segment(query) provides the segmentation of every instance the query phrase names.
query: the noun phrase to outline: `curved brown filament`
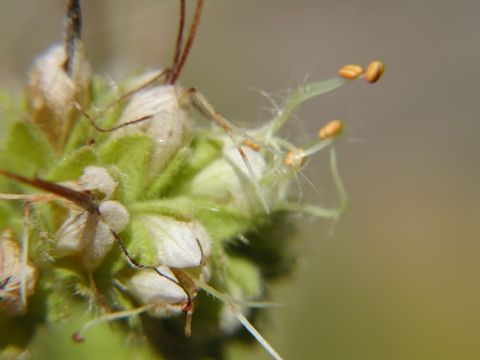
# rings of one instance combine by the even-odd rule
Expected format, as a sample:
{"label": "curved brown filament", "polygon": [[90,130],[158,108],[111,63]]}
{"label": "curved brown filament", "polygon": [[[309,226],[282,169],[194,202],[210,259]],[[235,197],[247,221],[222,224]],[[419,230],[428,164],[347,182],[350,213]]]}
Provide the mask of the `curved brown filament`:
{"label": "curved brown filament", "polygon": [[152,116],[154,115],[147,115],[137,119],[120,124],[116,126],[114,126],[110,128],[102,128],[97,125],[95,121],[88,113],[84,111],[78,103],[75,103],[75,106],[78,111],[85,117],[95,130],[106,133],[111,132],[112,132],[121,128],[148,120],[154,117]]}
{"label": "curved brown filament", "polygon": [[[183,36],[185,24],[186,11],[186,7],[185,0],[180,0],[180,14],[178,31],[176,40],[175,51],[173,60],[171,68],[174,69],[176,68],[181,54],[183,42]],[[170,73],[166,79],[167,83],[169,83],[172,73]]]}
{"label": "curved brown filament", "polygon": [[117,99],[107,105],[103,108],[96,114],[94,118],[86,112],[78,102],[73,102],[73,106],[87,119],[94,129],[100,132],[111,132],[121,128],[147,120],[153,117],[153,115],[147,115],[138,119],[133,120],[110,128],[102,128],[96,124],[96,120],[102,116],[108,110],[126,100],[135,94],[148,87],[154,84],[163,78],[168,79],[169,74],[171,73],[170,69],[165,69],[151,79],[129,91],[128,91],[123,94]]}
{"label": "curved brown filament", "polygon": [[111,102],[103,108],[96,114],[96,118],[100,117],[103,114],[108,110],[126,100],[135,94],[148,87],[149,86],[154,84],[160,80],[165,77],[165,81],[168,81],[171,71],[170,69],[165,69],[151,79],[142,84],[141,84],[133,89],[128,91],[124,93],[118,98]]}
{"label": "curved brown filament", "polygon": [[175,65],[175,68],[172,69],[172,73],[168,80],[168,84],[174,84],[178,78],[187,59],[195,38],[196,33],[200,20],[202,10],[204,2],[204,0],[197,0],[195,12],[189,31],[186,43],[183,49],[180,57]]}

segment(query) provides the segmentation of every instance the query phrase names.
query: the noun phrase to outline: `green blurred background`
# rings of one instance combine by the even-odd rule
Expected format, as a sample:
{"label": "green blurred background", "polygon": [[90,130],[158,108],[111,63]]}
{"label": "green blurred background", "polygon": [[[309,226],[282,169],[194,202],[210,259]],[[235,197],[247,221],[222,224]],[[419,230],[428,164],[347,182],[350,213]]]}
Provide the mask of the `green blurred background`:
{"label": "green blurred background", "polygon": [[[479,121],[478,110],[480,2],[473,0],[446,1],[308,0],[208,0],[199,34],[181,81],[202,91],[223,115],[237,124],[257,123],[269,117],[270,102],[258,91],[279,95],[305,81],[331,77],[341,65],[380,59],[386,62],[386,76],[375,86],[360,81],[305,104],[285,132],[289,138],[304,140],[312,137],[320,125],[333,118],[343,118],[347,129],[337,145],[340,168],[350,196],[349,210],[338,222],[298,220],[303,229],[293,248],[299,259],[295,274],[273,288],[273,298],[288,305],[274,310],[264,334],[286,359],[480,359],[479,222]],[[94,69],[118,82],[133,70],[156,67],[170,62],[177,20],[177,0],[84,0],[84,40]],[[33,56],[61,38],[64,2],[59,0],[1,0],[0,5],[0,83],[14,90],[21,88]],[[305,198],[332,205],[335,199],[324,156],[312,158],[306,174],[315,185],[316,190],[300,179]],[[81,359],[80,351],[67,341],[70,334],[57,333]],[[114,354],[106,347],[95,350],[99,357]],[[268,359],[261,350],[251,356],[256,359]],[[94,337],[88,346],[105,340]],[[124,351],[120,340],[115,347]]]}

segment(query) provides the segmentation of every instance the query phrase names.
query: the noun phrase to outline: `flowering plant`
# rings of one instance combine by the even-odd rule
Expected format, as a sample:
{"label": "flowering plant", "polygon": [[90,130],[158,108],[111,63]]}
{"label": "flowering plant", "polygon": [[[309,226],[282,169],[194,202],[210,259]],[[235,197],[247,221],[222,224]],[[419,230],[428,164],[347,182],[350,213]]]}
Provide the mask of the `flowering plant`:
{"label": "flowering plant", "polygon": [[[346,194],[339,176],[333,144],[342,127],[340,120],[330,121],[319,130],[318,136],[305,146],[299,147],[282,138],[278,133],[300,103],[361,77],[375,83],[384,71],[382,62],[372,62],[365,71],[355,64],[343,67],[335,79],[303,85],[289,95],[272,120],[254,129],[240,129],[218,114],[200,92],[178,86],[177,81],[189,52],[200,17],[203,1],[199,0],[184,46],[185,1],[181,1],[181,18],[173,64],[166,70],[149,72],[128,80],[119,89],[112,89],[100,78],[92,75],[80,35],[81,19],[79,0],[69,0],[67,11],[64,44],[54,46],[35,59],[24,103],[6,92],[0,95],[1,121],[8,125],[0,156],[0,311],[1,347],[6,355],[24,351],[39,325],[69,318],[73,304],[79,303],[91,312],[93,318],[73,335],[74,341],[82,341],[86,330],[97,322],[123,319],[122,326],[130,331],[145,334],[153,341],[160,334],[170,333],[173,340],[157,345],[161,353],[170,354],[184,338],[192,333],[192,315],[199,314],[193,324],[194,344],[183,348],[200,356],[219,353],[234,340],[242,324],[274,358],[281,358],[249,321],[259,314],[251,309],[272,305],[265,301],[267,282],[286,272],[292,260],[286,240],[289,234],[278,232],[289,213],[303,213],[318,217],[337,218],[346,206]],[[291,185],[310,156],[330,148],[330,166],[340,200],[338,208],[328,209],[292,200]],[[142,313],[157,319],[152,326],[145,326],[136,316]],[[204,293],[222,300],[213,303]]]}

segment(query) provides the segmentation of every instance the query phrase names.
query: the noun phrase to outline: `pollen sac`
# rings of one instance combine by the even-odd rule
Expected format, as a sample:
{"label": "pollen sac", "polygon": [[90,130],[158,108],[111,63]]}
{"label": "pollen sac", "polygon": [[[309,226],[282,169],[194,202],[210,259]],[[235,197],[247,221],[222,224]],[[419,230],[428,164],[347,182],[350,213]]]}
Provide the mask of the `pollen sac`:
{"label": "pollen sac", "polygon": [[306,158],[304,150],[300,148],[298,148],[294,150],[288,151],[284,157],[283,162],[285,166],[289,167],[295,171],[299,170],[304,164]]}
{"label": "pollen sac", "polygon": [[343,123],[339,120],[335,119],[330,121],[320,129],[318,133],[318,137],[322,140],[338,135],[342,132],[343,128]]}
{"label": "pollen sac", "polygon": [[168,266],[175,268],[183,268],[196,267],[202,265],[211,252],[211,241],[209,236],[203,226],[198,221],[190,221],[186,222],[177,220],[166,216],[146,216],[144,220],[145,225],[150,234],[153,239],[157,252],[159,262]]}
{"label": "pollen sac", "polygon": [[261,146],[249,139],[245,139],[242,143],[242,145],[248,146],[250,148],[255,151],[259,151],[261,148]]}
{"label": "pollen sac", "polygon": [[75,101],[82,106],[86,106],[89,98],[90,72],[90,67],[84,53],[82,43],[78,42],[76,49],[71,73],[67,73],[65,66],[67,59],[66,51],[63,45],[55,45],[36,59],[30,74],[28,90],[31,120],[36,123],[45,134],[54,148],[60,149],[67,138],[75,117],[77,113],[73,105]]}
{"label": "pollen sac", "polygon": [[349,64],[351,65],[346,65],[341,68],[337,72],[340,77],[350,80],[354,80],[358,78],[363,72],[363,70],[361,66],[354,64]]}
{"label": "pollen sac", "polygon": [[143,304],[158,304],[159,308],[155,310],[154,315],[160,316],[175,313],[181,312],[181,304],[185,303],[188,299],[184,290],[174,281],[178,281],[172,271],[166,266],[159,266],[157,269],[163,274],[169,277],[170,279],[161,276],[157,273],[153,271],[144,271],[138,272],[130,278],[126,285],[133,296]]}
{"label": "pollen sac", "polygon": [[24,289],[26,298],[35,292],[35,286],[37,278],[37,269],[30,264],[22,264],[21,259],[21,252],[18,243],[12,239],[10,232],[4,232],[0,238],[0,311],[4,311],[13,316],[19,316],[26,312],[26,306],[22,301],[22,271],[24,275]]}
{"label": "pollen sac", "polygon": [[364,74],[364,78],[367,82],[371,83],[375,83],[382,77],[384,70],[384,63],[380,61],[376,60],[378,61],[373,61],[369,63],[366,69]]}
{"label": "pollen sac", "polygon": [[127,133],[140,132],[147,134],[153,138],[155,142],[151,162],[150,171],[153,176],[163,169],[168,162],[177,151],[189,141],[192,128],[192,124],[188,112],[180,106],[178,96],[179,90],[175,86],[168,85],[154,87],[140,91],[133,96],[123,112],[117,124],[118,125],[137,120],[147,116],[153,116],[151,118],[139,123],[127,126],[113,133],[112,136],[117,137]]}

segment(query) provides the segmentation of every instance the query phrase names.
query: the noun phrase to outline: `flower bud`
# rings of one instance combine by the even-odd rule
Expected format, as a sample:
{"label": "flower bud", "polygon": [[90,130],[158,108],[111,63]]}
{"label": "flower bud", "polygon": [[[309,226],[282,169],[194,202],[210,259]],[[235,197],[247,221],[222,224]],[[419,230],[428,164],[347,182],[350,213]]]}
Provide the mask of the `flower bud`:
{"label": "flower bud", "polygon": [[[22,301],[22,271],[23,273],[25,298],[31,295],[35,292],[35,286],[37,278],[37,272],[35,267],[28,263],[22,264],[20,253],[21,253],[18,243],[13,240],[10,232],[6,231],[2,235],[0,239],[0,309],[13,316],[18,316],[26,313],[26,306]],[[25,264],[25,268],[21,267]]]}
{"label": "flower bud", "polygon": [[93,166],[89,166],[84,169],[84,174],[79,178],[80,187],[85,190],[96,190],[104,194],[105,198],[109,198],[113,192],[117,185],[110,175],[106,169],[102,167]]}
{"label": "flower bud", "polygon": [[[173,312],[181,312],[181,307],[170,307],[167,305],[182,304],[188,300],[186,293],[179,285],[165,277],[159,276],[156,272],[150,271],[141,271],[134,274],[127,283],[127,287],[131,292],[133,296],[143,304],[154,304],[165,305],[164,309],[160,309],[154,313],[160,316],[165,314],[161,310],[173,310]],[[168,276],[173,280],[178,281],[172,271],[166,266],[161,265],[157,269],[162,273]]]}
{"label": "flower bud", "polygon": [[212,200],[230,203],[235,206],[246,207],[249,205],[258,205],[258,195],[255,190],[254,181],[260,180],[266,168],[266,163],[261,152],[255,150],[247,146],[242,146],[242,149],[248,159],[256,178],[252,179],[244,160],[234,145],[225,145],[223,151],[223,157],[213,162],[194,177],[190,185],[190,192],[195,196],[208,198]]}
{"label": "flower bud", "polygon": [[60,257],[81,254],[83,262],[86,268],[92,270],[96,268],[110,250],[113,244],[113,238],[111,231],[119,232],[125,228],[129,221],[129,214],[123,205],[116,201],[105,201],[99,204],[99,210],[100,216],[93,213],[71,209],[69,215],[58,231],[56,237],[56,243],[54,254]]}
{"label": "flower bud", "polygon": [[150,119],[134,124],[125,127],[113,133],[112,137],[116,137],[126,134],[138,131],[149,135],[155,140],[151,162],[151,175],[153,176],[163,169],[168,162],[177,151],[188,142],[192,126],[188,113],[180,107],[176,87],[167,85],[157,86],[138,92],[133,96],[123,112],[117,124],[118,125],[139,119],[148,116],[153,116]]}
{"label": "flower bud", "polygon": [[75,53],[71,74],[67,73],[65,66],[67,56],[64,46],[59,44],[52,47],[35,61],[30,77],[28,90],[29,98],[29,105],[32,121],[36,123],[45,134],[54,148],[60,149],[63,145],[69,134],[76,112],[72,104],[76,101],[83,107],[87,104],[89,95],[90,67],[84,53],[82,43],[78,42]]}
{"label": "flower bud", "polygon": [[117,233],[121,232],[128,224],[129,220],[129,214],[125,207],[119,202],[115,201],[102,201],[99,206],[99,211],[103,222],[108,225],[109,229]]}
{"label": "flower bud", "polygon": [[146,227],[154,241],[157,252],[158,260],[163,264],[175,268],[181,268],[196,267],[202,265],[204,260],[210,255],[211,249],[211,241],[209,236],[203,226],[198,221],[188,221],[190,222],[179,221],[169,217],[163,216],[146,216],[144,222]]}

